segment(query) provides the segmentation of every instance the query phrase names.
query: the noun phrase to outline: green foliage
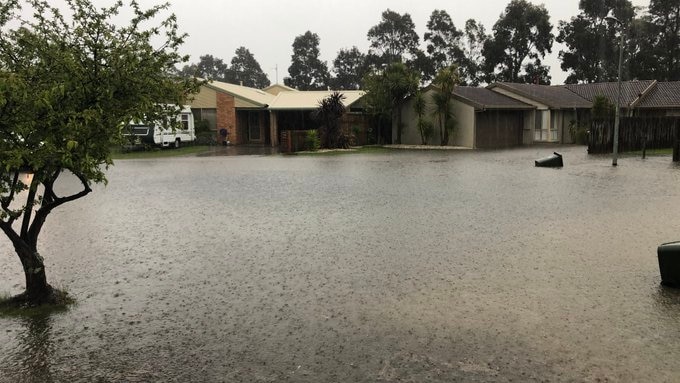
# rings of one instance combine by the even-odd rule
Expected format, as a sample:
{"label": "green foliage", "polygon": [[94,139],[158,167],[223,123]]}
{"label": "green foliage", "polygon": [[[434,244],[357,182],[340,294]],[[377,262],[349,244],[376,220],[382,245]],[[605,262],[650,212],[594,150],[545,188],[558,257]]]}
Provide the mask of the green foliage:
{"label": "green foliage", "polygon": [[433,82],[437,90],[433,96],[433,101],[435,106],[436,116],[438,122],[440,137],[440,144],[444,146],[449,144],[449,137],[456,125],[456,120],[452,110],[453,93],[455,88],[460,82],[457,66],[453,65],[446,68],[441,69],[437,74]]}
{"label": "green foliage", "polygon": [[320,40],[318,34],[307,31],[305,34],[297,36],[292,44],[293,52],[291,59],[292,63],[288,70],[290,77],[284,78],[285,85],[301,90],[323,90],[329,83],[330,77],[326,63],[319,59],[320,54],[319,45]]}
{"label": "green foliage", "polygon": [[417,51],[419,51],[419,37],[415,30],[415,26],[410,15],[407,12],[402,15],[387,8],[382,14],[381,21],[376,25],[370,28],[367,35],[370,45],[369,54],[379,59],[374,63],[379,67],[396,61],[402,62],[406,61],[409,57],[415,56]]}
{"label": "green foliage", "polygon": [[615,115],[616,108],[614,104],[606,97],[602,95],[599,95],[594,98],[593,102],[593,106],[591,112],[591,117],[598,119],[613,119]]}
{"label": "green foliage", "polygon": [[[528,59],[534,60],[534,66],[540,65],[540,61],[546,54],[551,52],[554,37],[552,33],[552,26],[548,12],[544,5],[535,5],[525,0],[512,0],[508,5],[493,28],[493,37],[486,41],[484,48],[485,66],[491,76],[488,80],[515,82],[527,80],[525,76],[521,76],[522,71],[526,69],[524,62]],[[547,73],[547,68],[539,70],[533,68],[534,73]]]}
{"label": "green foliage", "polygon": [[347,90],[360,89],[361,81],[367,70],[366,56],[360,52],[358,48],[355,46],[350,49],[341,49],[333,63],[335,76],[332,80],[332,82],[334,89]]}
{"label": "green foliage", "polygon": [[401,134],[402,130],[401,117],[402,108],[406,100],[417,92],[418,88],[419,80],[418,74],[411,70],[404,64],[400,62],[395,62],[388,66],[385,70],[378,72],[374,72],[368,75],[365,80],[364,88],[367,92],[365,100],[368,111],[388,118],[396,115],[397,133],[397,144],[401,144]]}
{"label": "green foliage", "polygon": [[391,120],[396,113],[397,119],[397,143],[401,143],[401,109],[408,98],[417,92],[419,81],[418,74],[401,62],[396,62],[389,65],[382,71],[375,71],[368,74],[364,79],[364,89],[367,93],[364,97],[364,101],[367,111],[376,117],[375,121],[379,124],[382,120]]}
{"label": "green foliage", "polygon": [[569,125],[569,132],[571,136],[574,143],[580,145],[584,145],[588,143],[588,133],[587,128],[585,125],[577,123],[576,121],[572,120]]}
{"label": "green foliage", "polygon": [[[186,35],[179,33],[174,14],[158,20],[168,6],[164,5],[143,9],[133,1],[127,10],[120,1],[109,8],[97,8],[87,0],[65,0],[67,7],[57,7],[38,0],[5,2],[0,9],[0,136],[0,227],[11,240],[23,264],[42,265],[42,258],[37,253],[37,239],[48,214],[56,207],[87,195],[93,183],[106,183],[105,171],[112,163],[111,148],[121,143],[121,127],[133,119],[168,120],[200,84],[192,79],[179,79],[172,77],[175,65],[185,62],[186,58],[178,53]],[[83,184],[80,192],[66,196],[58,196],[54,190],[55,181],[65,172],[72,173]],[[28,185],[21,182],[18,171],[29,168],[34,175]],[[119,26],[122,13],[132,13],[132,18],[127,26]],[[24,269],[27,273],[37,274],[41,266]],[[21,227],[12,226],[21,217]],[[24,20],[21,15],[33,15]],[[19,3],[24,10],[18,12]]]}
{"label": "green foliage", "polygon": [[569,21],[560,21],[558,28],[559,32],[556,41],[567,45],[567,50],[560,51],[559,55],[562,61],[561,68],[570,73],[566,81],[568,83],[616,81],[618,77],[619,37],[617,36],[620,26],[605,19],[609,12],[613,12],[615,17],[622,21],[624,25],[629,26],[634,16],[634,9],[630,0],[580,0],[579,5],[580,13]]}
{"label": "green foliage", "polygon": [[304,147],[306,151],[316,151],[320,149],[321,143],[318,132],[317,130],[307,130],[304,142]]}
{"label": "green foliage", "polygon": [[424,39],[427,43],[426,50],[433,63],[433,69],[435,73],[441,69],[461,61],[463,57],[463,51],[461,47],[461,38],[464,34],[456,28],[449,14],[444,10],[434,10],[431,15],[428,21],[427,26],[428,31],[424,34]]}
{"label": "green foliage", "polygon": [[458,62],[459,68],[461,85],[477,86],[483,82],[485,78],[483,49],[484,45],[489,38],[483,25],[472,19],[466,20],[464,35],[464,43],[462,46],[462,55]]}
{"label": "green foliage", "polygon": [[197,77],[205,79],[244,85],[249,87],[262,88],[269,86],[270,82],[267,76],[262,70],[260,65],[249,50],[244,47],[238,47],[235,52],[235,56],[231,59],[231,68],[221,59],[208,55],[200,56],[198,63],[184,66],[179,72],[179,75],[186,78]]}
{"label": "green foliage", "polygon": [[434,124],[430,120],[425,117],[427,112],[428,108],[427,102],[422,92],[419,91],[415,94],[414,99],[414,111],[417,116],[417,120],[416,125],[418,129],[421,139],[421,144],[426,145],[428,140],[433,133],[434,129]]}
{"label": "green foliage", "polygon": [[240,47],[236,49],[235,54],[231,61],[231,67],[229,70],[229,82],[236,84],[241,84],[245,86],[261,89],[266,87],[271,84],[267,76],[262,70],[259,64],[252,53],[246,47]]}
{"label": "green foliage", "polygon": [[346,109],[343,103],[346,97],[342,93],[334,92],[319,102],[319,107],[313,112],[313,118],[320,123],[319,134],[321,138],[321,146],[328,149],[341,148],[349,148],[349,139],[346,133],[341,131],[339,121],[345,113]]}
{"label": "green foliage", "polygon": [[188,78],[193,77],[197,77],[205,79],[225,82],[229,82],[231,77],[228,66],[222,59],[213,56],[208,54],[206,55],[200,56],[198,63],[187,65],[185,65],[179,73],[183,77]]}

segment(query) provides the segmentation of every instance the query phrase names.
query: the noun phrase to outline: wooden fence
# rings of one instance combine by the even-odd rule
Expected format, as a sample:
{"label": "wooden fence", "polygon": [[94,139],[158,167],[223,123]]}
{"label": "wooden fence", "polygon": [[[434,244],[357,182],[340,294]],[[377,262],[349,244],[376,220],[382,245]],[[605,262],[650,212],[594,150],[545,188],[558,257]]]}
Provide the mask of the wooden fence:
{"label": "wooden fence", "polygon": [[[634,151],[654,149],[674,148],[673,160],[677,161],[680,156],[678,141],[680,137],[680,118],[672,117],[625,117],[620,119],[619,136],[619,152]],[[601,120],[597,119],[592,121],[588,138],[588,152],[592,154],[611,153],[613,150],[614,120]]]}

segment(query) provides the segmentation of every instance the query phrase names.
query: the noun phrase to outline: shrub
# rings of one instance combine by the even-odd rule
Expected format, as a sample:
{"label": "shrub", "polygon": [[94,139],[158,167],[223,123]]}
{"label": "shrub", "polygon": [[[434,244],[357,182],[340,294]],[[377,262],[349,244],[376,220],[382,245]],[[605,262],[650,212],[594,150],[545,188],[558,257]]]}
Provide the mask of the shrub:
{"label": "shrub", "polygon": [[317,151],[320,147],[320,141],[319,137],[318,132],[317,130],[307,130],[304,142],[304,146],[305,150],[312,151]]}

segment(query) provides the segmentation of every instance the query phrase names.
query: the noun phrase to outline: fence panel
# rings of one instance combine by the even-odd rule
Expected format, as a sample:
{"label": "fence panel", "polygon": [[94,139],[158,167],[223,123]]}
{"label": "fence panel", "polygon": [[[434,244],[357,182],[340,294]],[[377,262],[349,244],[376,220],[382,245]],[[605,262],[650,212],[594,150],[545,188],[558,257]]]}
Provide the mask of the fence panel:
{"label": "fence panel", "polygon": [[[675,141],[680,135],[678,131],[680,128],[680,119],[673,117],[625,117],[620,119],[619,136],[619,152],[643,150],[643,148],[650,149],[658,149],[674,147]],[[588,152],[594,154],[611,153],[613,150],[614,120],[608,120],[592,119],[588,140]]]}

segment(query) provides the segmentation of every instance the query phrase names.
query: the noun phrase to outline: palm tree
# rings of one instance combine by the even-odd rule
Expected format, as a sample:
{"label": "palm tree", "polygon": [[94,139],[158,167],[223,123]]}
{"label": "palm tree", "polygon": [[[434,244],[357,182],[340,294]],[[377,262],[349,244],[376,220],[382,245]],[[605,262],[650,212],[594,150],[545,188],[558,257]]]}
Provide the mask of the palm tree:
{"label": "palm tree", "polygon": [[346,98],[341,92],[334,92],[319,102],[319,107],[313,113],[313,118],[320,122],[320,134],[322,147],[327,148],[345,148],[349,147],[349,139],[342,134],[339,123],[340,119],[346,112],[346,108],[343,102]]}
{"label": "palm tree", "polygon": [[384,80],[387,87],[392,106],[392,113],[396,114],[397,132],[397,140],[396,144],[401,144],[402,126],[402,107],[408,98],[417,92],[419,83],[418,75],[404,64],[400,62],[395,62],[387,67],[383,75]]}
{"label": "palm tree", "polygon": [[450,132],[452,132],[455,126],[455,117],[451,110],[454,88],[460,81],[457,65],[452,65],[441,69],[437,74],[433,82],[437,90],[433,97],[439,124],[440,142],[442,146],[448,145]]}
{"label": "palm tree", "polygon": [[423,93],[420,91],[416,93],[414,100],[414,111],[417,116],[417,127],[419,131],[421,139],[421,145],[427,145],[427,140],[430,136],[432,132],[432,122],[426,119],[425,120],[425,115],[427,107],[427,104]]}

